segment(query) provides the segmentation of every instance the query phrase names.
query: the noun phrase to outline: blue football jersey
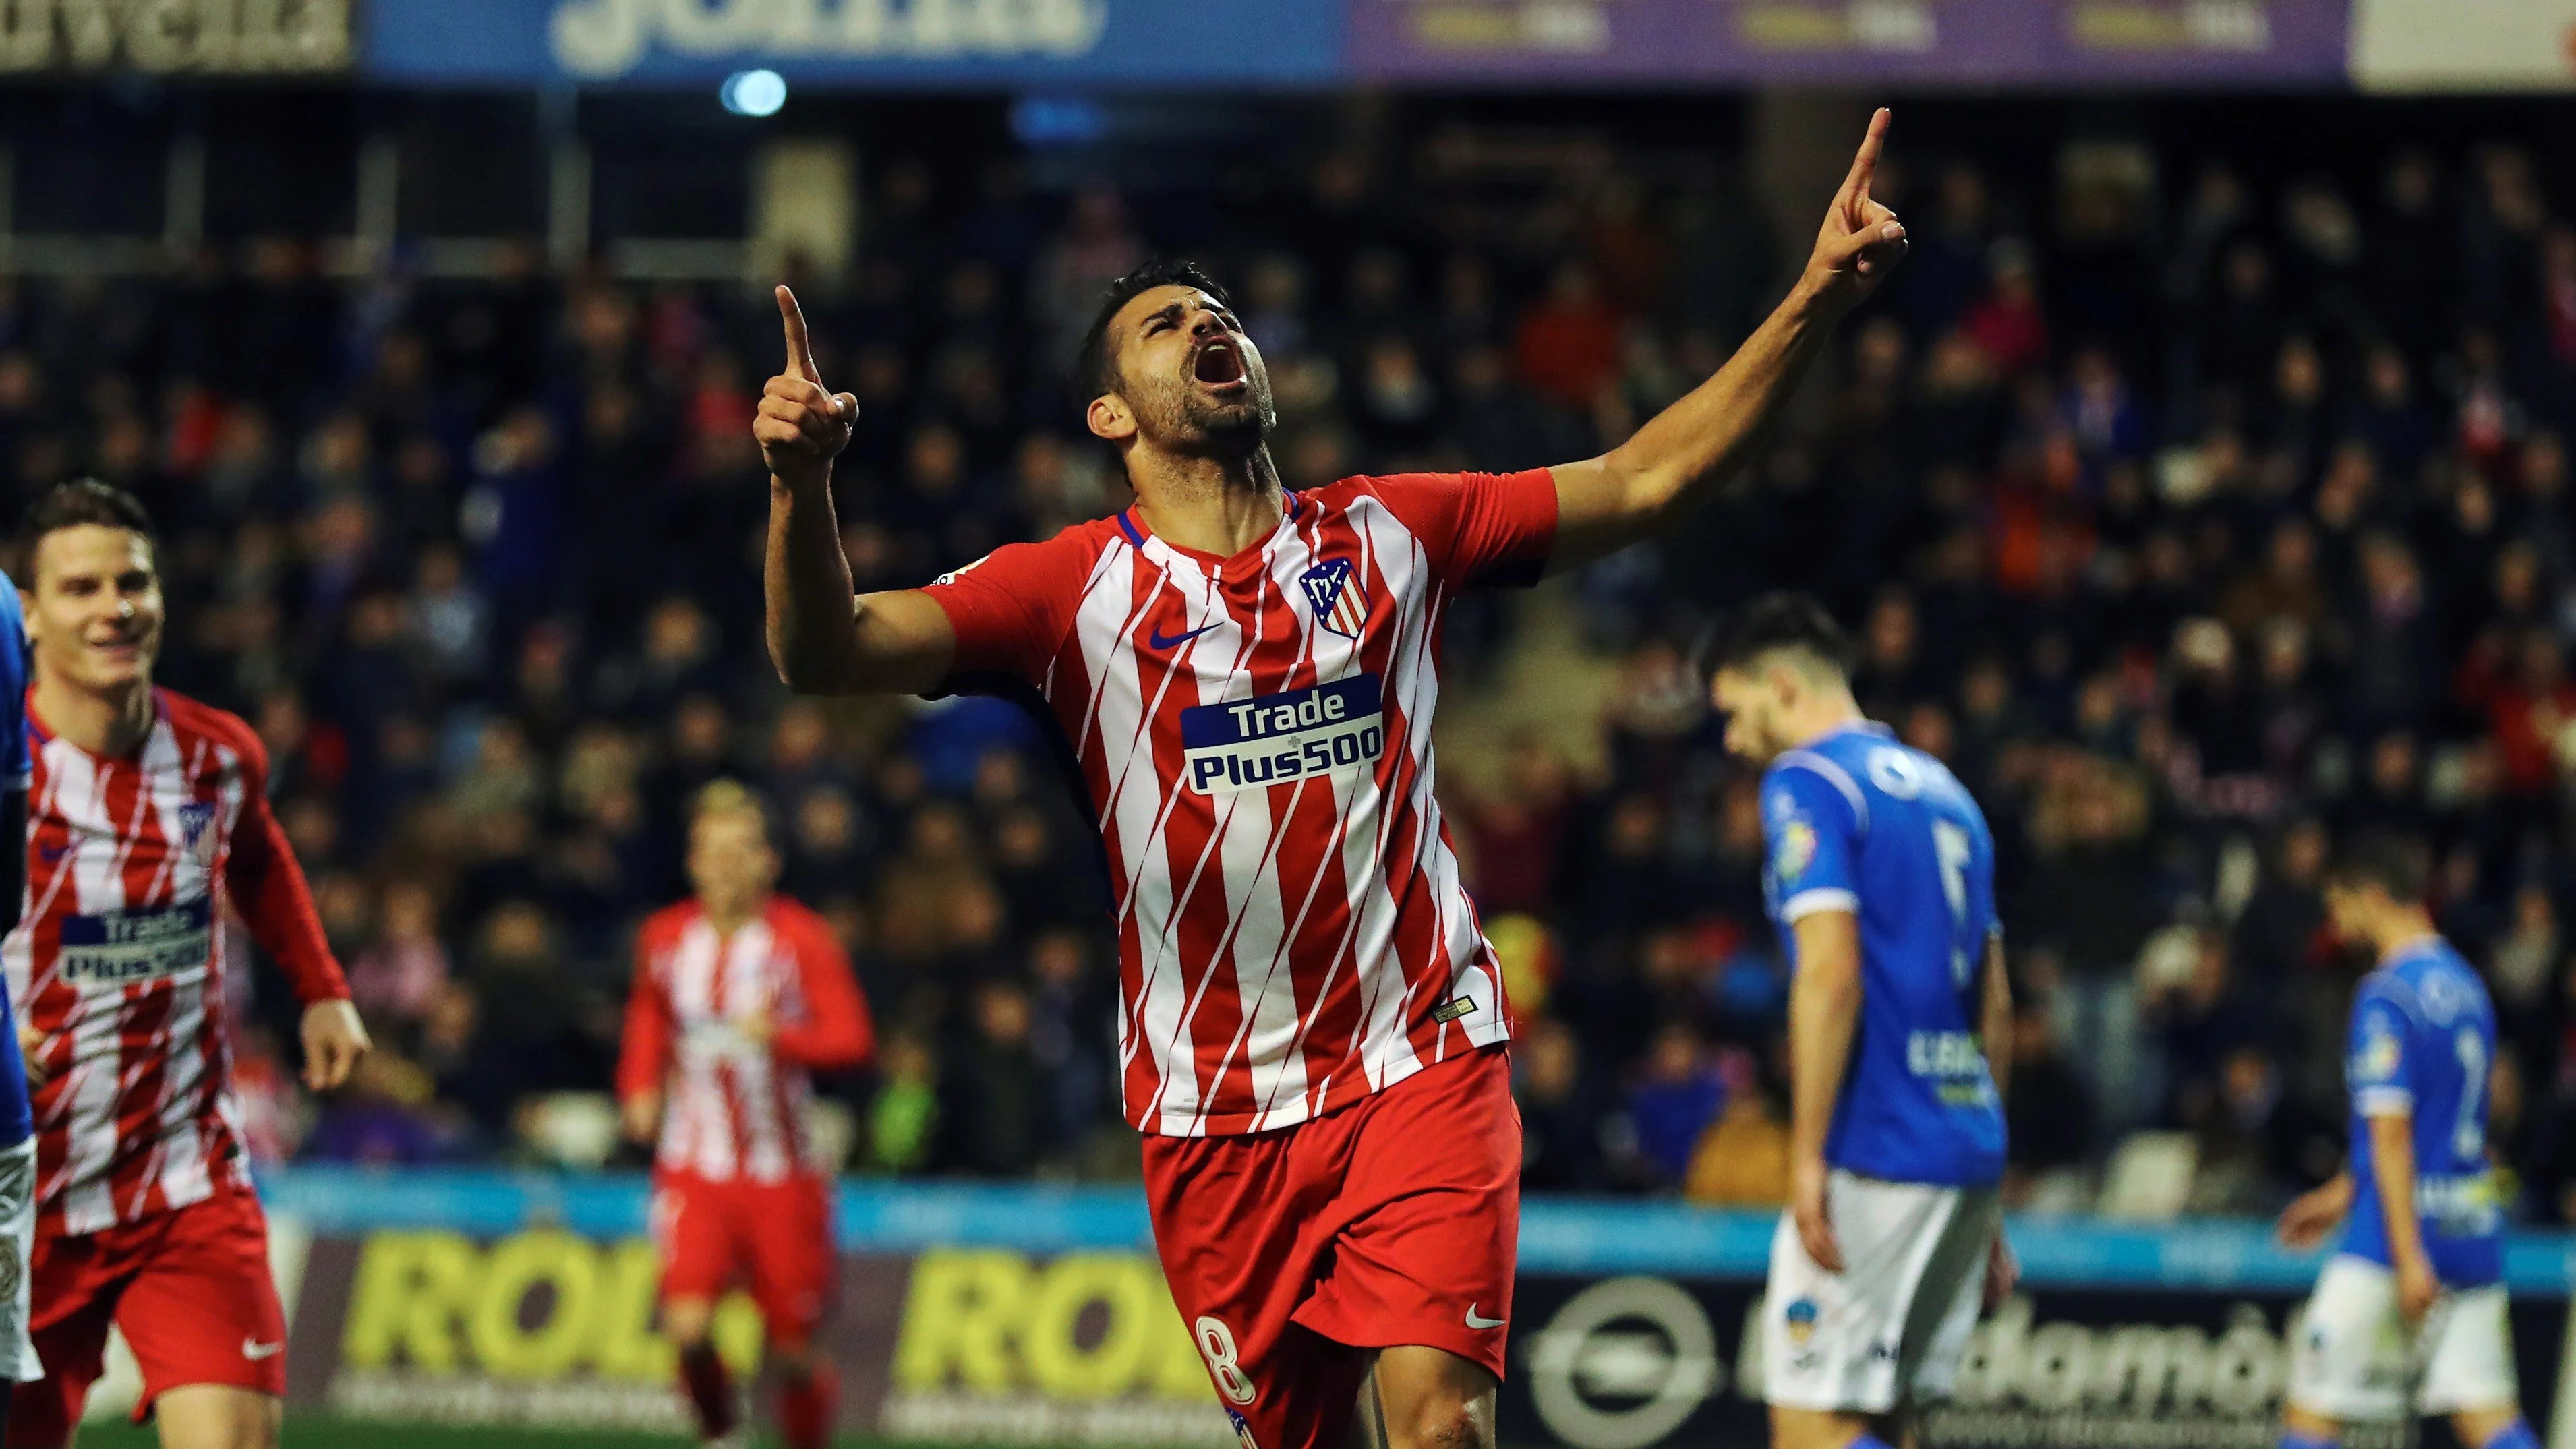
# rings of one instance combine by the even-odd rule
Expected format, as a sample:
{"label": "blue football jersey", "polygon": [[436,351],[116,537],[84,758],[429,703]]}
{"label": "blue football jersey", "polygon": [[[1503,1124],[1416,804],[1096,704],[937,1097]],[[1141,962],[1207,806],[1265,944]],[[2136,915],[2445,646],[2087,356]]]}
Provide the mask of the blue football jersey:
{"label": "blue football jersey", "polygon": [[2369,1132],[2370,1116],[2409,1113],[2415,1160],[2416,1202],[2427,1252],[2441,1281],[2453,1287],[2477,1287],[2501,1281],[2502,1220],[2485,1147],[2490,1070],[2495,1057],[2496,1027],[2491,999],[2478,975],[2445,941],[2432,937],[2397,952],[2362,980],[2352,1011],[2347,1068],[2352,1107],[2350,1167],[2356,1193],[2341,1250],[2385,1266],[2390,1260]]}
{"label": "blue football jersey", "polygon": [[1897,741],[1881,726],[1860,724],[1778,757],[1762,781],[1762,810],[1768,845],[1765,900],[1795,969],[1795,921],[1819,909],[1853,910],[1859,919],[1863,1005],[1826,1149],[1830,1165],[1884,1180],[1966,1186],[1992,1185],[2004,1169],[2005,1127],[2001,1103],[1977,1036],[1988,942],[1995,930],[1992,838],[1979,807],[1942,762]]}
{"label": "blue football jersey", "polygon": [[[21,603],[16,585],[5,573],[0,573],[0,789],[25,791],[33,773],[26,705],[28,686],[27,652]],[[0,1147],[16,1146],[32,1135],[32,1121],[25,1070],[8,990],[0,987]],[[24,896],[23,870],[20,879],[0,881],[0,888]]]}

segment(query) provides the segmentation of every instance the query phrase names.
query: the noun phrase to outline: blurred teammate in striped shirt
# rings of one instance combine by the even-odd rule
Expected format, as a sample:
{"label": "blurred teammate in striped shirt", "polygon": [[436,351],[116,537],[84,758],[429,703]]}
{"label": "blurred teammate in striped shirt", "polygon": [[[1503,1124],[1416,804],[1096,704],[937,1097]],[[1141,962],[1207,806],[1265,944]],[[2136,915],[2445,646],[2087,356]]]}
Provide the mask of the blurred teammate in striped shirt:
{"label": "blurred teammate in striped shirt", "polygon": [[706,1443],[734,1445],[742,1423],[734,1389],[709,1336],[715,1301],[736,1280],[746,1281],[765,1318],[770,1356],[783,1372],[779,1422],[788,1449],[824,1449],[834,1414],[835,1377],[814,1341],[837,1278],[827,1164],[819,1159],[805,1129],[811,1072],[858,1067],[872,1050],[872,1025],[846,956],[818,915],[772,892],[780,867],[761,804],[739,785],[721,780],[701,792],[692,817],[687,864],[696,896],[653,915],[640,930],[617,1085],[628,1135],[654,1147],[653,1232],[662,1257],[662,1327],[680,1349],[680,1383]]}

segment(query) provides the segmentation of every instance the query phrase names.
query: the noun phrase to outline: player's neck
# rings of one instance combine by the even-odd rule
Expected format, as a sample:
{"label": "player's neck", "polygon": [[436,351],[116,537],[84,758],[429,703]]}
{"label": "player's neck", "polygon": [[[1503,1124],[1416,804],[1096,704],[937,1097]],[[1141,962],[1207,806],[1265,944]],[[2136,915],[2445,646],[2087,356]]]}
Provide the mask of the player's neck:
{"label": "player's neck", "polygon": [[761,899],[717,904],[701,900],[701,908],[705,922],[721,937],[729,937],[761,917],[766,903]]}
{"label": "player's neck", "polygon": [[66,740],[93,755],[113,758],[131,753],[149,733],[156,714],[151,683],[147,678],[105,690],[88,689],[70,683],[38,667],[34,695],[35,711],[49,734]]}
{"label": "player's neck", "polygon": [[1266,445],[1243,458],[1219,458],[1155,453],[1139,447],[1128,455],[1129,476],[1137,495],[1136,511],[1146,527],[1169,544],[1226,559],[1267,539],[1276,530],[1285,508],[1284,492]]}
{"label": "player's neck", "polygon": [[2439,939],[2439,930],[2429,913],[2418,907],[2393,910],[2374,932],[2379,961],[2384,962],[2411,948]]}
{"label": "player's neck", "polygon": [[1867,717],[1848,694],[1837,698],[1818,700],[1795,721],[1791,732],[1796,740],[1796,748],[1810,747],[1834,735],[1867,723]]}

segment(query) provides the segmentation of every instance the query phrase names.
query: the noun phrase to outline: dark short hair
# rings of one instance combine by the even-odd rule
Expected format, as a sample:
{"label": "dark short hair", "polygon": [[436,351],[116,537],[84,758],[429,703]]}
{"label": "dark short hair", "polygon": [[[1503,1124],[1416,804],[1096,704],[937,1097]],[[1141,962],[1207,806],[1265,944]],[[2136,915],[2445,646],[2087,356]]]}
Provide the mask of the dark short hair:
{"label": "dark short hair", "polygon": [[2326,869],[2327,881],[2346,887],[2379,887],[2393,900],[2402,904],[2421,902],[2428,895],[2430,870],[2428,853],[2421,842],[2388,829],[2362,829],[2337,847]]}
{"label": "dark short hair", "polygon": [[95,479],[85,478],[62,482],[38,497],[23,514],[15,540],[15,550],[28,584],[34,583],[34,563],[38,544],[49,533],[92,524],[136,532],[153,542],[154,530],[148,510],[132,493]]}
{"label": "dark short hair", "polygon": [[1162,286],[1185,286],[1205,292],[1230,309],[1233,305],[1229,292],[1198,264],[1180,257],[1152,260],[1112,282],[1104,294],[1094,318],[1084,334],[1076,362],[1075,375],[1084,402],[1116,390],[1120,382],[1106,336],[1111,321],[1126,304],[1143,293]]}
{"label": "dark short hair", "polygon": [[1792,651],[1807,655],[1839,674],[1848,674],[1850,655],[1849,638],[1824,606],[1808,595],[1784,591],[1765,594],[1740,607],[1712,630],[1699,651],[1699,671],[1703,681],[1723,670],[1744,670],[1774,652]]}

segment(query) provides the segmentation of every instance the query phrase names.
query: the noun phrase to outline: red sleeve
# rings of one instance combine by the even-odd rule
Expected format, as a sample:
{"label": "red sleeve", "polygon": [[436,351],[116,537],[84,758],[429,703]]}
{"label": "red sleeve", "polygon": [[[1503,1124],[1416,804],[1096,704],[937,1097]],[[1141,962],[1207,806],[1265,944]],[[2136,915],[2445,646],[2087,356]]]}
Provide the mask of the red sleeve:
{"label": "red sleeve", "polygon": [[265,797],[268,761],[258,739],[244,727],[236,744],[242,763],[244,802],[231,839],[225,877],[232,900],[256,942],[279,963],[298,998],[306,1004],[351,996],[342,971],[328,944],[305,877]]}
{"label": "red sleeve", "polygon": [[806,1010],[804,1021],[777,1024],[770,1041],[771,1054],[779,1061],[811,1070],[844,1070],[860,1066],[872,1056],[874,1041],[872,1021],[846,954],[819,921],[798,920],[789,928]]}
{"label": "red sleeve", "polygon": [[1513,473],[1405,474],[1368,479],[1366,484],[1423,544],[1437,573],[1455,586],[1529,586],[1539,581],[1554,543],[1558,519],[1557,493],[1552,471],[1536,469]]}
{"label": "red sleeve", "polygon": [[1008,545],[935,581],[923,591],[946,611],[956,635],[952,677],[997,672],[1036,686],[1070,627],[1090,566],[1098,555],[1098,525],[1077,525],[1044,542]]}
{"label": "red sleeve", "polygon": [[660,1087],[665,1077],[673,1035],[673,1021],[667,1001],[653,972],[654,948],[661,934],[655,919],[638,932],[633,980],[626,1011],[621,1050],[615,1077],[616,1095],[623,1101]]}

